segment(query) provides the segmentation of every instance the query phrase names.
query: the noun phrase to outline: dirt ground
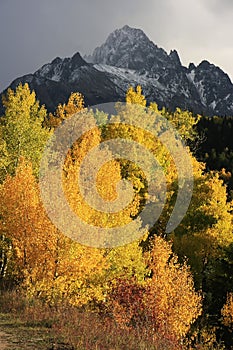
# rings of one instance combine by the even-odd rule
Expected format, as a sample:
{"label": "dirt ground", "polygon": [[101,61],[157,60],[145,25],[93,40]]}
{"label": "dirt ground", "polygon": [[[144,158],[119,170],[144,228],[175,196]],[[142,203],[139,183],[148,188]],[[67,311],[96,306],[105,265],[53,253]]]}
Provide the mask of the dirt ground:
{"label": "dirt ground", "polygon": [[0,314],[0,350],[47,350],[52,348],[53,339],[51,339],[51,335],[48,329],[43,327],[30,326],[24,323],[19,320],[13,318],[9,315],[4,314]]}
{"label": "dirt ground", "polygon": [[8,340],[6,340],[8,335],[4,332],[0,330],[0,350],[7,350],[8,347],[8,349],[10,348],[10,344],[6,341]]}

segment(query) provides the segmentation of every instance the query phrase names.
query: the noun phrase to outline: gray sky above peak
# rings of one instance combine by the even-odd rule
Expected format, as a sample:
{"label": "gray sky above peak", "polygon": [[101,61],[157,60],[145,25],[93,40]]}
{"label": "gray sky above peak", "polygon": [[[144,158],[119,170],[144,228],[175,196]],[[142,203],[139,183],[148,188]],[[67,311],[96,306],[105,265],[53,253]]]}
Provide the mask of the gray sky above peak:
{"label": "gray sky above peak", "polygon": [[219,66],[233,79],[233,0],[147,0],[143,2],[139,0],[47,0],[0,0],[0,91],[7,87],[13,79],[25,74],[32,73],[43,65],[58,56],[63,57],[71,56],[79,50],[82,54],[91,53],[95,47],[101,45],[112,31],[126,24],[137,28],[141,28],[152,41],[169,52],[172,49],[177,49],[183,64],[187,65],[191,62],[198,64],[201,60],[205,59]]}

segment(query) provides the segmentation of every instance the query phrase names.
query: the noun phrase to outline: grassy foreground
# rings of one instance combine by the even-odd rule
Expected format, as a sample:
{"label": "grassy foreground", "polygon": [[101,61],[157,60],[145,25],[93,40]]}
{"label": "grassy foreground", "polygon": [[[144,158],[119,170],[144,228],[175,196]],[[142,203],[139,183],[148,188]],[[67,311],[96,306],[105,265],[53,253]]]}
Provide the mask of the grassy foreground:
{"label": "grassy foreground", "polygon": [[[0,339],[0,350],[99,350],[174,350],[174,347],[169,340],[160,339],[154,344],[146,337],[142,337],[139,332],[125,329],[119,329],[111,318],[83,309],[79,309],[64,305],[50,307],[35,301],[30,305],[20,296],[13,292],[0,296],[0,335]],[[1,349],[1,339],[4,342]],[[8,346],[3,346],[5,342]]]}
{"label": "grassy foreground", "polygon": [[83,309],[79,309],[65,305],[50,307],[35,301],[29,304],[19,295],[12,293],[6,294],[4,296],[0,295],[0,350],[222,350],[227,348],[216,343],[215,339],[210,333],[200,338],[198,343],[193,346],[183,345],[173,342],[171,338],[156,336],[156,339],[150,337],[149,333],[143,335],[136,329],[120,329],[117,325],[111,318],[104,314],[93,312]]}

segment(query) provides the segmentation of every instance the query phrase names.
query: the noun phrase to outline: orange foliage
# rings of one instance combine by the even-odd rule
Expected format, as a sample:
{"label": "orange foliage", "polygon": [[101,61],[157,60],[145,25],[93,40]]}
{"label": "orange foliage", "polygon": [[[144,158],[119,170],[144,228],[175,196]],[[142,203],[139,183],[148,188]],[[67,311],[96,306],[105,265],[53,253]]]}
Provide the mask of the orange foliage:
{"label": "orange foliage", "polygon": [[104,298],[101,282],[101,277],[104,273],[107,267],[106,260],[100,250],[92,248],[84,247],[65,236],[51,223],[46,214],[40,198],[38,185],[32,173],[31,163],[27,163],[22,159],[14,177],[8,176],[6,180],[0,188],[0,205],[1,211],[0,230],[5,233],[6,237],[11,240],[14,253],[14,271],[8,271],[8,274],[12,273],[18,281],[22,283],[26,290],[28,295],[33,296],[39,296],[50,302],[60,301],[65,299],[72,304],[79,305],[94,299],[100,300]]}
{"label": "orange foliage", "polygon": [[139,327],[140,331],[152,336],[155,340],[157,336],[171,337],[169,338],[177,341],[184,338],[189,330],[191,325],[201,313],[201,297],[195,291],[191,274],[186,264],[180,265],[177,261],[177,257],[173,255],[170,245],[161,238],[157,237],[154,242],[154,246],[150,255],[149,264],[151,269],[152,277],[140,285],[136,280],[118,280],[112,291],[110,303],[115,319],[122,328]]}

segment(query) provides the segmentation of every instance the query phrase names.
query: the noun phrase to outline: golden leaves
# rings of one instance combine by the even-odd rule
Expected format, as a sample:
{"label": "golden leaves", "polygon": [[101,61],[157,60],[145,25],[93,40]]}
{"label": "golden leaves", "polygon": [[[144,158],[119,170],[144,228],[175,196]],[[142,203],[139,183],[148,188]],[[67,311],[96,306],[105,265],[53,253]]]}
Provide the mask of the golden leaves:
{"label": "golden leaves", "polygon": [[222,323],[232,331],[233,329],[233,293],[229,293],[227,296],[227,298],[226,302],[221,311],[222,317],[223,319]]}

